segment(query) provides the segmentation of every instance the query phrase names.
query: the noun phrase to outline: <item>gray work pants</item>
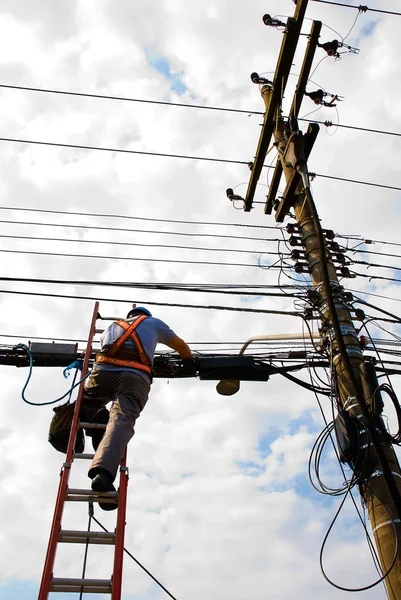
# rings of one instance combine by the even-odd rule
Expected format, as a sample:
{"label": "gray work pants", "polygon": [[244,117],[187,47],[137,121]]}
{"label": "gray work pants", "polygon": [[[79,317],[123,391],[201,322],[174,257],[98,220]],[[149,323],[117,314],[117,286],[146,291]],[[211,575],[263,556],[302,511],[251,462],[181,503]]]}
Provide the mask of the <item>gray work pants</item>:
{"label": "gray work pants", "polygon": [[128,443],[134,434],[134,425],[147,401],[150,388],[150,384],[140,375],[130,371],[94,370],[88,378],[83,395],[80,417],[82,421],[95,422],[95,416],[97,411],[111,401],[110,417],[104,435],[96,452],[88,473],[89,477],[93,478],[101,469],[106,469],[115,479],[120,462]]}

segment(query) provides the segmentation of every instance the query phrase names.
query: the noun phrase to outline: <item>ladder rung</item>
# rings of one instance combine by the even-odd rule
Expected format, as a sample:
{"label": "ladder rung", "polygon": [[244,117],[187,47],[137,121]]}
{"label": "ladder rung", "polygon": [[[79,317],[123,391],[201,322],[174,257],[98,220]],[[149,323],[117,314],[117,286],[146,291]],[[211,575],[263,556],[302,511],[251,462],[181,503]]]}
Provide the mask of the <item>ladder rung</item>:
{"label": "ladder rung", "polygon": [[89,422],[80,422],[79,425],[80,428],[97,429],[104,429],[106,428],[106,424],[93,423]]}
{"label": "ladder rung", "polygon": [[115,532],[90,531],[62,530],[61,529],[59,536],[59,541],[66,543],[79,543],[102,544],[115,544]]}
{"label": "ladder rung", "polygon": [[82,579],[66,578],[53,578],[50,583],[50,592],[74,592],[78,593],[82,591],[88,593],[111,593],[112,589],[112,585],[111,580]]}
{"label": "ladder rung", "polygon": [[92,460],[93,459],[95,455],[90,453],[75,453],[74,451],[73,456],[73,458],[76,459],[88,459]]}
{"label": "ladder rung", "polygon": [[86,502],[91,497],[95,502],[110,503],[116,504],[118,501],[118,497],[117,492],[113,491],[109,492],[102,492],[102,493],[84,489],[72,489],[68,488],[66,496],[66,501],[82,501]]}
{"label": "ladder rung", "polygon": [[105,330],[103,329],[95,328],[94,333],[95,334],[99,333],[103,333]]}

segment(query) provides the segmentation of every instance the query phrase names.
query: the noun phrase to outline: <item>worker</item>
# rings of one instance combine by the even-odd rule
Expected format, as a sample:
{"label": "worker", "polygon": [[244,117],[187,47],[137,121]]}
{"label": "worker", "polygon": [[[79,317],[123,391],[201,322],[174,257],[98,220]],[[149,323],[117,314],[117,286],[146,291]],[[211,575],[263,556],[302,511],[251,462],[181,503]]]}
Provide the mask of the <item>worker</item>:
{"label": "worker", "polygon": [[[82,421],[103,423],[108,422],[103,437],[96,439],[96,430],[92,430],[93,444],[96,451],[88,475],[92,480],[91,489],[96,492],[116,491],[113,483],[127,444],[134,434],[134,425],[147,401],[152,379],[152,368],[156,344],[160,342],[177,351],[183,359],[192,359],[192,353],[188,345],[170,329],[167,324],[151,315],[150,311],[143,307],[138,307],[134,304],[127,316],[127,320],[119,320],[111,324],[104,332],[101,338],[101,351],[96,356],[96,361],[84,388],[80,417]],[[110,503],[98,503],[105,510],[114,510],[118,505]],[[109,420],[105,405],[112,400]]]}

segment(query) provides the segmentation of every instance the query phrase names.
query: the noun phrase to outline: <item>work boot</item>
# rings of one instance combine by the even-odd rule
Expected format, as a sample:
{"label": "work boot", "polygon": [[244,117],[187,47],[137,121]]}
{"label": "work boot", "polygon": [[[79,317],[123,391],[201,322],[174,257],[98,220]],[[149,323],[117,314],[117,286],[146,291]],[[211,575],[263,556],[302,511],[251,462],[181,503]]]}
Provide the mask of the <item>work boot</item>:
{"label": "work boot", "polygon": [[[105,470],[101,470],[92,480],[91,489],[99,494],[104,493],[116,491],[111,474]],[[117,509],[117,503],[109,503],[99,502],[99,507],[106,511],[109,511]]]}

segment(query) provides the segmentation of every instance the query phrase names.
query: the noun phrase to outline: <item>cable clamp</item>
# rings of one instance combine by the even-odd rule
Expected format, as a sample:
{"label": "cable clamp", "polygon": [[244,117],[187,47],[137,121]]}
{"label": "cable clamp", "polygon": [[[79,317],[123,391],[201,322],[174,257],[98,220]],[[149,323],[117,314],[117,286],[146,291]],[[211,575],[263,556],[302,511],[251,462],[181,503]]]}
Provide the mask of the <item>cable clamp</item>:
{"label": "cable clamp", "polygon": [[[369,479],[375,477],[384,475],[382,470],[375,470],[377,471],[373,472],[369,478]],[[401,474],[393,471],[391,471],[392,475],[400,478],[401,480]]]}
{"label": "cable clamp", "polygon": [[345,410],[348,410],[351,404],[353,405],[351,406],[355,406],[356,397],[354,396],[349,396],[346,401],[345,401],[343,406]]}
{"label": "cable clamp", "polygon": [[401,519],[397,518],[398,519],[393,519],[385,521],[379,524],[374,528],[372,530],[373,534],[374,533],[380,528],[386,525],[390,525],[390,524],[394,526],[395,523],[401,523]]}

